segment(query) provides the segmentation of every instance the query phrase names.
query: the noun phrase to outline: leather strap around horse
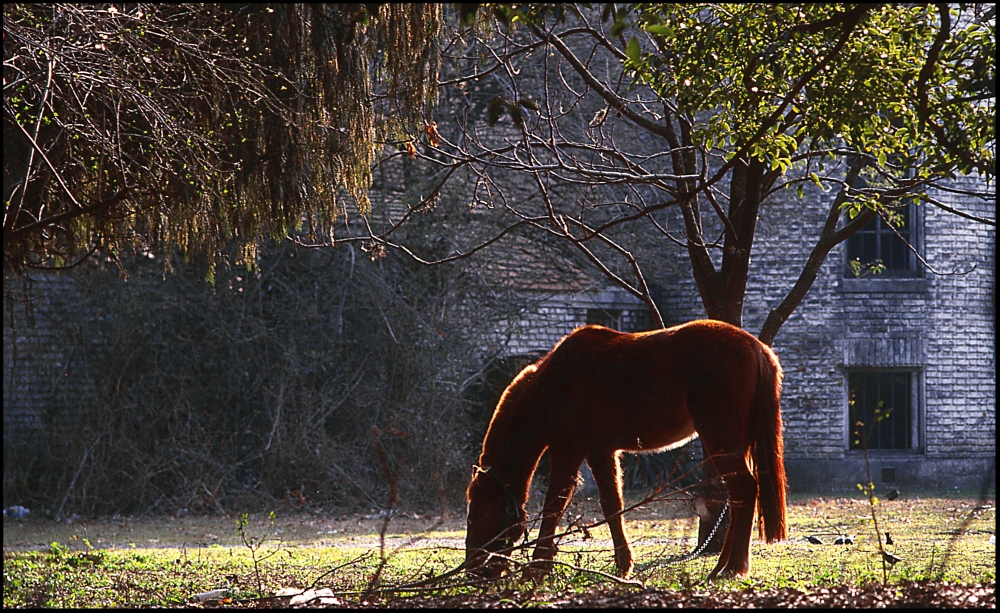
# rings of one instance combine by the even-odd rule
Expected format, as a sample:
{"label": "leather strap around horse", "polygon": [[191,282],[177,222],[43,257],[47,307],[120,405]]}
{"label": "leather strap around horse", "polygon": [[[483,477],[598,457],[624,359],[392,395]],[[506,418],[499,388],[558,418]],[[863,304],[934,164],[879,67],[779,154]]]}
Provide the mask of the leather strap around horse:
{"label": "leather strap around horse", "polygon": [[494,467],[490,467],[484,468],[477,465],[473,467],[479,472],[491,476],[501,486],[505,496],[506,507],[505,510],[505,521],[501,529],[501,534],[520,520],[520,515],[518,511],[518,502],[512,487],[506,482]]}

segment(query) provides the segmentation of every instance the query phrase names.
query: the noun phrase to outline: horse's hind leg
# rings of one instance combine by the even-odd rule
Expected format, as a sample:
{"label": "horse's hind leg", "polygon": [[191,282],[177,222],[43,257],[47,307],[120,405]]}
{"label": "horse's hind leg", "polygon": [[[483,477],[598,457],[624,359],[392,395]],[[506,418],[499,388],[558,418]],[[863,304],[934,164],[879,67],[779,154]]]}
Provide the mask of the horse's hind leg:
{"label": "horse's hind leg", "polygon": [[621,472],[618,452],[613,452],[609,454],[593,454],[587,459],[590,465],[599,490],[601,506],[610,529],[615,547],[615,561],[619,576],[627,578],[631,572],[633,565],[633,554],[627,539],[624,526]]}
{"label": "horse's hind leg", "polygon": [[710,448],[710,444],[703,440],[703,444],[708,452],[710,459],[723,479],[730,498],[730,523],[719,562],[707,578],[711,580],[717,577],[745,576],[749,573],[750,563],[750,542],[757,497],[757,482],[748,468],[744,453],[740,452],[719,453]]}
{"label": "horse's hind leg", "polygon": [[538,564],[532,564],[533,568],[545,572],[552,566],[543,561],[553,560],[558,550],[554,543],[555,531],[576,488],[579,468],[584,458],[554,453],[550,450],[550,469],[549,482],[538,539],[532,559],[542,561]]}

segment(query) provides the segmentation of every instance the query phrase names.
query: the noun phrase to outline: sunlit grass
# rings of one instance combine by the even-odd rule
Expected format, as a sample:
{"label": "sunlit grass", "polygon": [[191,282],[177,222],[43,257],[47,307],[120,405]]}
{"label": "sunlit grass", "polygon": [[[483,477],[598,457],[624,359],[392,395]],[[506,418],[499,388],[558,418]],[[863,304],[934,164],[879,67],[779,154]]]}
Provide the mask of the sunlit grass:
{"label": "sunlit grass", "polygon": [[[329,587],[351,601],[367,589],[420,581],[454,568],[464,559],[462,518],[394,518],[387,531],[384,551],[379,549],[380,518],[296,516],[280,517],[271,526],[262,515],[254,518],[247,532],[267,540],[254,554],[238,543],[234,518],[193,518],[182,520],[119,520],[70,525],[38,520],[4,522],[4,606],[77,607],[171,606],[183,604],[191,595],[219,588],[232,589],[236,600],[268,595],[283,587]],[[752,542],[752,573],[745,579],[712,583],[712,590],[792,588],[805,589],[846,584],[859,585],[882,582],[882,566],[866,500],[856,497],[793,499],[788,507],[789,539],[779,543]],[[912,498],[880,502],[877,508],[882,529],[891,533],[895,542],[886,549],[903,559],[888,574],[889,583],[927,580],[966,583],[995,582],[995,546],[988,539],[995,531],[995,507],[992,499],[984,504],[970,498]],[[664,560],[692,551],[697,533],[697,519],[682,505],[659,503],[630,514],[626,523],[636,556],[635,578],[652,587],[675,589],[709,589],[704,580],[717,560],[712,555],[677,565],[657,565]],[[591,571],[614,572],[609,532],[603,524],[565,538],[557,561]],[[550,576],[539,582],[523,582],[517,574],[490,587],[462,586],[450,588],[446,593],[532,589],[533,593],[587,590],[609,578],[559,564]],[[567,514],[585,524],[602,517],[593,501],[580,500]],[[834,533],[856,536],[853,545],[833,545]],[[806,542],[806,535],[819,535],[827,544],[817,545]],[[527,562],[531,551],[516,554],[514,558]]]}

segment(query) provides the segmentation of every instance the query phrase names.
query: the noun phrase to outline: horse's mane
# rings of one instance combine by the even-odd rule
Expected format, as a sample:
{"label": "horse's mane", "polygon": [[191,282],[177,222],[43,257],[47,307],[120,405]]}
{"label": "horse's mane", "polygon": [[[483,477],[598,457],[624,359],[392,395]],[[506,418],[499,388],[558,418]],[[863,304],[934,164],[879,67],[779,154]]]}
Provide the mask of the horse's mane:
{"label": "horse's mane", "polygon": [[541,364],[546,361],[550,354],[546,355],[534,363],[527,366],[521,370],[511,383],[504,391],[498,403],[498,409],[504,406],[509,397],[522,393],[524,386],[532,379],[538,371]]}

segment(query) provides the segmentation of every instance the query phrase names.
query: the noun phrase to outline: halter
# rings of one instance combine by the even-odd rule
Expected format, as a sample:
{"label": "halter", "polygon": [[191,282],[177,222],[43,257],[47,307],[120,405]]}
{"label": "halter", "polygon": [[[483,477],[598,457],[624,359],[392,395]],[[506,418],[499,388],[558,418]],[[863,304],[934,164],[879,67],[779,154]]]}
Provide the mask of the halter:
{"label": "halter", "polygon": [[488,467],[484,468],[477,465],[473,465],[473,469],[478,473],[486,474],[493,478],[501,487],[504,493],[505,499],[505,520],[500,532],[501,534],[514,524],[520,521],[519,505],[513,489],[502,477],[494,467]]}

